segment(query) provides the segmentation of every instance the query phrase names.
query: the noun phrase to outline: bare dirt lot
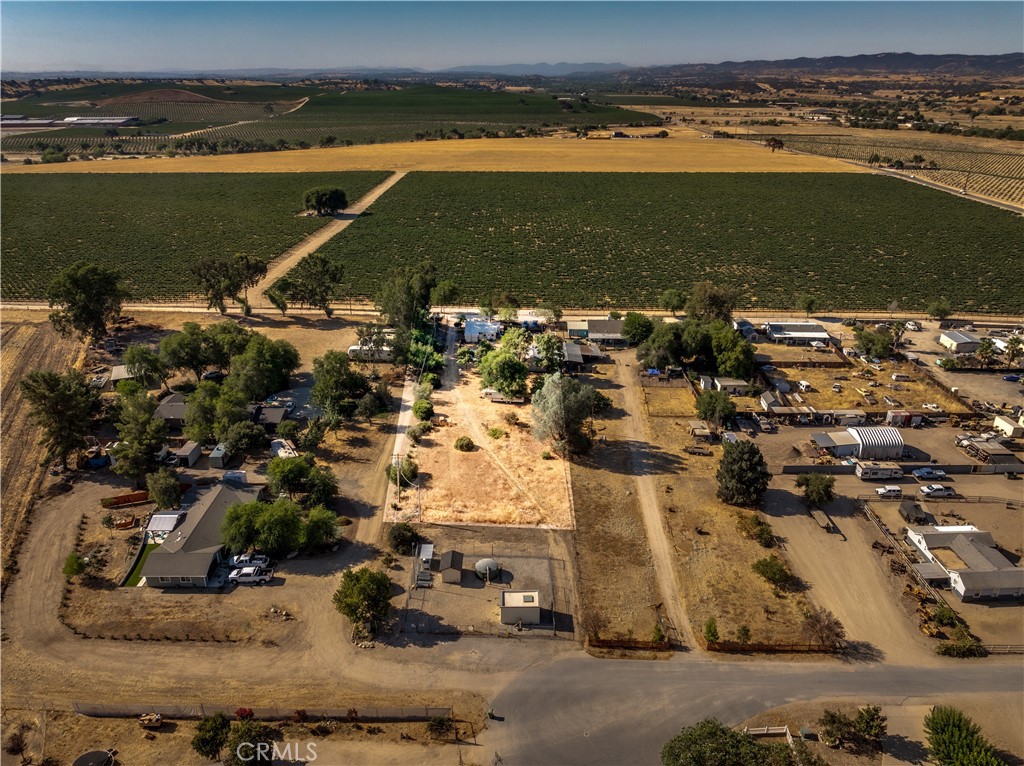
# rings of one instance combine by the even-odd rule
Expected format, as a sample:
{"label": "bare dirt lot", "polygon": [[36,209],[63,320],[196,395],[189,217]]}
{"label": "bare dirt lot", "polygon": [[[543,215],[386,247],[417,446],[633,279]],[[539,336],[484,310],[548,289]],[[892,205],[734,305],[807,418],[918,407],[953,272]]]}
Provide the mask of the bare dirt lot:
{"label": "bare dirt lot", "polygon": [[32,370],[47,369],[62,373],[74,364],[82,348],[80,342],[62,338],[53,331],[44,312],[33,312],[4,310],[0,332],[0,428],[3,436],[3,444],[0,450],[0,494],[3,498],[1,523],[3,528],[2,556],[5,563],[3,578],[7,582],[9,565],[16,563],[11,555],[20,538],[19,532],[31,507],[31,500],[43,471],[40,465],[42,455],[37,445],[38,431],[28,420],[28,410],[21,395],[19,383]]}
{"label": "bare dirt lot", "polygon": [[[480,396],[481,384],[475,371],[461,371],[455,385],[447,384],[455,375],[447,375],[445,388],[435,391],[432,400],[436,417],[447,424],[433,428],[414,451],[420,469],[419,482],[424,488],[418,500],[422,509],[418,517],[424,521],[470,524],[488,523],[570,528],[572,523],[565,463],[561,459],[541,457],[548,448],[531,435],[529,406],[491,402]],[[468,453],[454,449],[455,440],[466,435],[477,445]],[[488,432],[494,428],[497,439]]]}
{"label": "bare dirt lot", "polygon": [[[434,544],[436,557],[451,549],[463,554],[461,578],[458,583],[445,583],[435,568],[432,588],[412,589],[418,567],[412,558],[403,560],[404,573],[395,576],[406,590],[396,603],[401,610],[401,630],[414,633],[478,633],[482,634],[573,638],[575,633],[575,603],[569,533],[561,531],[503,527],[426,524],[416,526],[423,538]],[[499,610],[501,591],[508,590],[540,590],[541,626],[524,626],[524,630],[501,624]],[[487,584],[475,574],[474,565],[485,557],[498,561],[502,571],[498,578]]]}

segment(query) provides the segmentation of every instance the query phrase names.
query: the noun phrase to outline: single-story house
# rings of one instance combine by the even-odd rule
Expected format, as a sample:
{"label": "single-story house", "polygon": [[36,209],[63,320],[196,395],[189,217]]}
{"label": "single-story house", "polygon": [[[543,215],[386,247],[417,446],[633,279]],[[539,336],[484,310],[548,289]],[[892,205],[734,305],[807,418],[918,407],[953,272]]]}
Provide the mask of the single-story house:
{"label": "single-story house", "polygon": [[179,430],[184,427],[187,407],[185,394],[180,393],[172,393],[160,402],[154,414],[155,417],[164,420],[170,430]]}
{"label": "single-story house", "polygon": [[519,623],[534,625],[540,623],[540,596],[537,590],[505,590],[501,592],[500,613],[500,620],[502,624],[515,624]]}
{"label": "single-story house", "polygon": [[977,337],[967,332],[956,330],[948,330],[941,334],[939,340],[940,345],[941,345],[953,353],[972,353],[976,351],[980,348],[981,342]]}
{"label": "single-story house", "polygon": [[463,559],[463,555],[460,551],[450,550],[440,556],[438,570],[441,575],[442,582],[447,583],[458,584],[461,582]]}
{"label": "single-story house", "polygon": [[723,391],[731,395],[738,396],[745,395],[750,385],[746,381],[738,379],[723,377],[716,377],[714,384],[716,390]]}
{"label": "single-story house", "polygon": [[216,567],[225,561],[224,549],[221,543],[221,527],[229,508],[236,504],[257,500],[259,489],[240,488],[230,484],[221,484],[203,494],[188,511],[185,522],[169,533],[164,542],[150,553],[145,562],[142,573],[148,587],[208,587]]}
{"label": "single-story house", "polygon": [[905,539],[930,563],[938,565],[947,573],[949,588],[963,600],[1010,598],[1018,598],[1024,595],[1024,569],[1014,566],[998,549],[990,533],[982,531],[971,525],[958,526],[911,526],[906,528]]}
{"label": "single-story house", "polygon": [[268,406],[260,404],[251,404],[246,406],[249,412],[253,423],[263,426],[268,433],[274,433],[276,429],[288,416],[288,410],[282,406]]}
{"label": "single-story house", "polygon": [[758,339],[758,329],[748,320],[740,318],[733,321],[733,326],[745,339],[751,342],[756,342]]}
{"label": "single-story house", "polygon": [[586,339],[602,345],[629,345],[622,335],[624,320],[615,320],[607,319],[603,320],[589,319],[588,320],[566,321],[566,328],[567,334],[570,339]]}
{"label": "single-story house", "polygon": [[772,342],[790,345],[809,345],[813,340],[826,344],[832,343],[832,338],[822,325],[812,322],[768,322],[765,326],[767,336]]}
{"label": "single-story house", "polygon": [[501,326],[497,321],[474,317],[466,320],[464,327],[464,337],[467,343],[477,343],[483,340],[496,341],[500,333]]}

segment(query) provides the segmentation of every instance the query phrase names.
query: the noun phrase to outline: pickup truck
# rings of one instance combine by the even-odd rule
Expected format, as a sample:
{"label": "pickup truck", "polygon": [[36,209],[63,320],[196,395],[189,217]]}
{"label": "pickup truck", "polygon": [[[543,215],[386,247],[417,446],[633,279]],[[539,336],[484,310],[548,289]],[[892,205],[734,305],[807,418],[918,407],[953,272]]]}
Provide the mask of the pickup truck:
{"label": "pickup truck", "polygon": [[947,474],[941,470],[928,467],[924,467],[912,471],[912,475],[919,480],[942,480],[946,478]]}
{"label": "pickup truck", "polygon": [[956,491],[952,487],[948,487],[940,484],[933,484],[921,487],[919,491],[922,496],[929,498],[937,498],[952,497],[956,495]]}
{"label": "pickup truck", "polygon": [[264,585],[274,578],[274,570],[256,566],[252,567],[243,567],[232,571],[228,578],[229,583],[233,585],[244,584]]}

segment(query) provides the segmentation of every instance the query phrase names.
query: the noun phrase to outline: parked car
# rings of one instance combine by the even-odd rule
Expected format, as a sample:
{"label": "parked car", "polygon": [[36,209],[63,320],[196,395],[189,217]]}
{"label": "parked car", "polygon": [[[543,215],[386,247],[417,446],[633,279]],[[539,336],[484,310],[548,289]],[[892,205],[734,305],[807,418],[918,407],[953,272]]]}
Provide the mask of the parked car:
{"label": "parked car", "polygon": [[941,470],[928,467],[924,467],[912,471],[913,476],[919,480],[941,480],[946,478],[947,474]]}
{"label": "parked car", "polygon": [[903,493],[901,487],[888,485],[886,486],[879,487],[875,490],[879,498],[892,499],[897,499],[901,498]]}
{"label": "parked car", "polygon": [[201,377],[202,380],[221,382],[227,377],[225,373],[219,370],[212,370],[203,373]]}
{"label": "parked car", "polygon": [[1003,380],[1008,382],[1015,383],[1019,382],[1021,379],[1019,375],[1013,374],[1003,376]]}
{"label": "parked car", "polygon": [[257,553],[244,553],[232,558],[230,563],[233,568],[256,567],[269,567],[271,563],[269,556]]}
{"label": "parked car", "polygon": [[932,484],[921,487],[919,491],[924,497],[934,498],[951,497],[956,495],[956,491],[952,488],[939,484]]}
{"label": "parked car", "polygon": [[268,583],[274,576],[274,570],[256,566],[239,568],[232,571],[228,578],[229,583],[234,585],[245,584],[251,584],[260,585]]}

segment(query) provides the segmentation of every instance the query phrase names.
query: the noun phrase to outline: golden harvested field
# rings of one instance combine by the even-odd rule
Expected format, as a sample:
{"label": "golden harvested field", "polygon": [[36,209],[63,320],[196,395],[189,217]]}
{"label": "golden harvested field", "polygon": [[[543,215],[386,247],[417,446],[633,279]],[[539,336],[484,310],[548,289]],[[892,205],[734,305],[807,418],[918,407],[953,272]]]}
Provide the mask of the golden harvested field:
{"label": "golden harvested field", "polygon": [[207,172],[315,172],[348,170],[623,172],[851,172],[850,164],[826,158],[770,151],[761,146],[738,141],[703,139],[693,130],[674,128],[668,139],[642,140],[588,140],[552,138],[455,140],[368,145],[326,149],[196,157],[131,159],[4,167],[3,173],[37,172],[152,173]]}

